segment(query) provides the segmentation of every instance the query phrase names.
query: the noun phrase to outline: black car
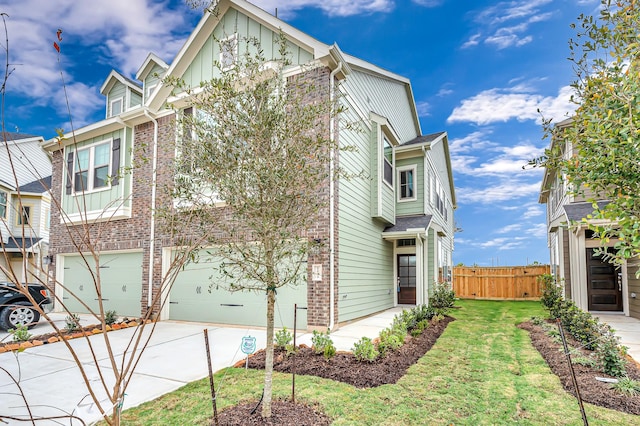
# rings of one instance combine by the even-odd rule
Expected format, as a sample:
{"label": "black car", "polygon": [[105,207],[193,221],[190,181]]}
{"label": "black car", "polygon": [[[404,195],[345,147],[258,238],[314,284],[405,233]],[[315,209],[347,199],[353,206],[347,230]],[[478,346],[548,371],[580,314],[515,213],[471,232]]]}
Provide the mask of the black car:
{"label": "black car", "polygon": [[[17,289],[15,284],[10,282],[0,282],[0,329],[9,330],[22,326],[33,327],[40,320],[40,315],[28,298]],[[52,303],[49,290],[44,285],[38,284],[25,284],[29,292],[33,299],[42,309],[44,305]]]}

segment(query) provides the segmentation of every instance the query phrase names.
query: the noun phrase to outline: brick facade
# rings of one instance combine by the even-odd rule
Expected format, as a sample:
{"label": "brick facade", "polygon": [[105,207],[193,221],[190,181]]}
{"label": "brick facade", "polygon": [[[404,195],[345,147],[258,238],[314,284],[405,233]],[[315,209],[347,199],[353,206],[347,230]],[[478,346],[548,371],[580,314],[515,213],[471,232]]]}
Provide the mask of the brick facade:
{"label": "brick facade", "polygon": [[[96,223],[67,226],[61,223],[59,208],[63,189],[65,163],[62,149],[53,153],[53,167],[52,188],[54,196],[51,215],[51,254],[58,255],[75,253],[91,245],[98,251],[143,250],[142,278],[141,311],[144,316],[148,311],[148,285],[150,272],[152,276],[153,299],[157,301],[162,283],[162,249],[173,246],[170,236],[162,233],[162,228],[156,219],[153,253],[151,253],[152,192],[153,176],[153,155],[155,122],[149,121],[133,127],[134,164],[131,194],[132,198],[131,218]],[[322,242],[321,249],[308,257],[307,323],[310,328],[326,328],[330,323],[330,242],[329,181],[319,195],[325,204],[316,223],[308,230],[308,237]],[[176,127],[174,114],[157,119],[158,144],[157,149],[156,206],[167,206],[172,202],[166,190],[173,181]],[[307,71],[297,78],[303,78],[320,87],[328,89],[313,93],[310,102],[319,96],[328,96],[330,69],[322,67]],[[338,194],[338,185],[336,181],[334,193],[334,234],[335,248],[334,259],[335,277],[334,322],[338,322]],[[322,281],[312,281],[311,271],[314,264],[322,264]],[[329,117],[321,117],[328,132]],[[151,312],[156,315],[160,309],[156,305]],[[53,267],[51,275],[55,281],[55,272]],[[337,166],[338,158],[337,152],[334,160]],[[337,127],[334,131],[337,139]]]}

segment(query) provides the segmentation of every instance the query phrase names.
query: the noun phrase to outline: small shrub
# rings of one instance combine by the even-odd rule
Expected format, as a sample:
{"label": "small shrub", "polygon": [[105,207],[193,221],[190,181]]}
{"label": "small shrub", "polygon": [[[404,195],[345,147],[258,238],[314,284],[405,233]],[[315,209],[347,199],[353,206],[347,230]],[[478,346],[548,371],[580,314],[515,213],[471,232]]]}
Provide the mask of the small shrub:
{"label": "small shrub", "polygon": [[[562,290],[559,284],[556,280],[555,276],[548,274],[544,274],[538,277],[541,292],[541,296],[540,300],[543,306],[550,310],[559,303],[563,300]],[[557,318],[557,316],[552,315],[553,318]]]}
{"label": "small shrub", "polygon": [[286,355],[289,356],[293,355],[298,352],[298,348],[292,344],[287,344],[284,348],[286,352]]}
{"label": "small shrub", "polygon": [[280,330],[276,331],[274,338],[274,344],[276,348],[285,348],[286,350],[287,345],[292,344],[293,337],[292,333],[285,327]]}
{"label": "small shrub", "polygon": [[441,282],[436,285],[433,293],[429,299],[429,306],[437,310],[441,310],[441,313],[446,314],[447,310],[454,306],[455,298],[455,292],[453,291],[449,282]]}
{"label": "small shrub", "polygon": [[65,319],[65,326],[66,330],[70,332],[75,331],[80,329],[80,319],[78,315],[74,313],[70,313]]}
{"label": "small shrub", "polygon": [[416,325],[410,332],[411,336],[416,337],[423,333],[423,331],[429,327],[430,323],[428,320],[420,320]]}
{"label": "small shrub", "polygon": [[532,317],[531,319],[531,323],[534,325],[539,326],[543,326],[541,325],[545,324],[545,320],[543,318],[537,317]]}
{"label": "small shrub", "polygon": [[601,337],[596,346],[595,351],[596,358],[603,372],[614,377],[623,377],[626,373],[626,362],[624,356],[626,352],[625,348],[620,346],[618,337],[614,333],[610,326],[604,324],[600,324]]}
{"label": "small shrub", "polygon": [[316,330],[313,331],[312,342],[312,346],[316,354],[323,354],[326,359],[332,358],[336,353],[336,349],[330,336],[330,331],[328,328],[325,334]]}
{"label": "small shrub", "polygon": [[412,309],[415,313],[416,321],[419,322],[425,320],[429,320],[435,315],[435,311],[433,307],[426,305],[423,304]]}
{"label": "small shrub", "polygon": [[381,355],[383,356],[387,354],[400,348],[404,343],[404,339],[405,335],[400,335],[395,329],[387,328],[383,330],[379,333],[380,341],[378,345],[378,349]]}
{"label": "small shrub", "polygon": [[436,323],[442,321],[444,318],[444,314],[442,313],[436,313],[432,319],[432,321]]}
{"label": "small shrub", "polygon": [[358,342],[354,343],[353,349],[353,353],[355,357],[358,361],[363,361],[372,362],[376,360],[380,354],[371,339],[367,337],[362,337]]}
{"label": "small shrub", "polygon": [[14,329],[9,330],[9,332],[12,336],[13,341],[16,342],[24,342],[29,340],[32,336],[28,331],[28,327],[24,325],[20,325]]}
{"label": "small shrub", "polygon": [[631,379],[627,376],[618,379],[617,383],[611,385],[612,388],[621,393],[627,396],[635,396],[640,395],[640,382]]}
{"label": "small shrub", "polygon": [[596,368],[598,366],[598,362],[594,358],[586,356],[580,355],[576,356],[572,356],[571,360],[573,365],[574,364],[580,365],[592,368]]}
{"label": "small shrub", "polygon": [[117,312],[114,310],[110,310],[105,312],[105,324],[110,326],[114,324],[116,324],[115,323],[117,319]]}

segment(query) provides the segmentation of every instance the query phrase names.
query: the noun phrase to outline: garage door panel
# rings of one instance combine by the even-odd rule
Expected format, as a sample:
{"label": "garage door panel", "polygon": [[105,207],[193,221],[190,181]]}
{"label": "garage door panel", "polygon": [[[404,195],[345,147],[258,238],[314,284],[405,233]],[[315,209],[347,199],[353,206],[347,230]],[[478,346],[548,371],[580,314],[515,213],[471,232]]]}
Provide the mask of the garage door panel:
{"label": "garage door panel", "polygon": [[[179,320],[208,322],[252,326],[266,326],[266,293],[261,291],[227,291],[228,284],[221,278],[217,269],[220,261],[212,257],[208,257],[195,264],[187,265],[184,270],[178,275],[170,293],[170,319]],[[279,328],[283,326],[293,328],[294,306],[296,302],[301,308],[306,307],[307,287],[306,282],[296,286],[287,286],[277,290],[275,313],[275,326]],[[297,327],[306,329],[306,310],[300,309],[298,312]]]}
{"label": "garage door panel", "polygon": [[[101,253],[99,260],[99,277],[101,285],[102,300],[105,311],[114,310],[118,315],[123,316],[139,317],[141,313],[142,267],[142,253]],[[72,291],[79,298],[92,310],[96,312],[99,310],[99,303],[92,273],[80,255],[65,257],[65,262],[63,282],[65,287]],[[77,299],[64,293],[63,300],[69,312],[84,313],[90,312]],[[96,271],[93,257],[87,257],[92,271]]]}

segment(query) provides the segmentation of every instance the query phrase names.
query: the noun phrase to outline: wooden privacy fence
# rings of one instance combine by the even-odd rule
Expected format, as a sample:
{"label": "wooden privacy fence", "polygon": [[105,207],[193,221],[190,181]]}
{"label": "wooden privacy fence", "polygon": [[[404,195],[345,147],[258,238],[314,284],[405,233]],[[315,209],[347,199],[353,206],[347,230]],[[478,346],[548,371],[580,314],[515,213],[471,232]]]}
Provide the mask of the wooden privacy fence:
{"label": "wooden privacy fence", "polygon": [[551,273],[549,265],[536,265],[534,266],[492,267],[470,267],[466,266],[454,267],[453,274],[453,288],[457,297],[463,298],[511,300],[524,300],[539,299],[540,292],[538,276]]}

